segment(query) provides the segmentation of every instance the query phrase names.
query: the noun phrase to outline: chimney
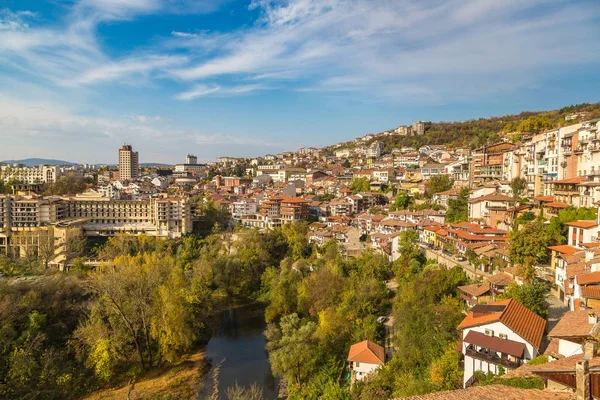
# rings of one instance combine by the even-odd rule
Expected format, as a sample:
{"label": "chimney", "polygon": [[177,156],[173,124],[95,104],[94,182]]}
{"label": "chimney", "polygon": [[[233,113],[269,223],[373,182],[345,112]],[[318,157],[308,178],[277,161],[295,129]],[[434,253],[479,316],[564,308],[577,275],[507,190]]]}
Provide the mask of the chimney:
{"label": "chimney", "polygon": [[585,359],[589,359],[594,358],[597,354],[597,342],[594,340],[587,340],[584,344],[583,346],[584,356]]}
{"label": "chimney", "polygon": [[598,322],[598,318],[596,314],[596,313],[593,312],[588,314],[588,324],[593,325],[597,324]]}
{"label": "chimney", "polygon": [[581,360],[577,361],[576,368],[576,400],[591,400],[590,380],[589,369],[589,364],[587,360]]}

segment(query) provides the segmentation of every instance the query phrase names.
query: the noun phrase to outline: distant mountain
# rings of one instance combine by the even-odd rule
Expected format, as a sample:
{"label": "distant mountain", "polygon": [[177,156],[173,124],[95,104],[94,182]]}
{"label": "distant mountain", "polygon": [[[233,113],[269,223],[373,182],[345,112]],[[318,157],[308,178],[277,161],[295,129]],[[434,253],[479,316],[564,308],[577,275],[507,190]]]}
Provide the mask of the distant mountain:
{"label": "distant mountain", "polygon": [[77,165],[77,163],[61,160],[52,159],[34,158],[27,158],[29,159],[13,160],[8,160],[0,161],[0,164],[22,164],[28,166],[51,165]]}

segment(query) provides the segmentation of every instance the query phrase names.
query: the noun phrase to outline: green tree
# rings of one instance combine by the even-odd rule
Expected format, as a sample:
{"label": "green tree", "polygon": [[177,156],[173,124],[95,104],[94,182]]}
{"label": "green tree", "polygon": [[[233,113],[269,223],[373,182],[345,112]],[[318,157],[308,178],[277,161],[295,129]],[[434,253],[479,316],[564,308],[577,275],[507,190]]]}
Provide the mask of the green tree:
{"label": "green tree", "polygon": [[404,210],[408,208],[413,204],[414,200],[414,198],[407,192],[401,192],[396,195],[394,202],[392,206],[392,210],[395,211],[400,210]]}
{"label": "green tree", "polygon": [[393,264],[392,269],[396,277],[400,281],[410,281],[414,276],[420,272],[426,260],[421,249],[418,244],[418,232],[410,230],[401,232],[399,239],[399,257]]}
{"label": "green tree", "polygon": [[537,220],[531,222],[526,225],[518,232],[512,231],[510,235],[509,258],[511,263],[516,264],[521,264],[525,262],[526,258],[530,257],[533,264],[541,264],[547,261],[548,257],[548,239],[545,226],[542,222]]}
{"label": "green tree", "polygon": [[527,181],[525,178],[517,177],[512,180],[510,184],[513,197],[515,200],[519,200],[523,195],[527,187]]}
{"label": "green tree", "polygon": [[447,348],[441,357],[433,361],[433,362],[429,368],[429,381],[439,390],[454,390],[462,387],[463,375],[463,371],[459,367],[459,352],[456,351],[456,343],[451,343]]}
{"label": "green tree", "polygon": [[268,347],[270,351],[269,357],[274,375],[284,378],[290,385],[300,388],[310,375],[316,371],[317,364],[314,362],[317,354],[317,344],[314,335],[317,325],[313,322],[307,322],[303,323],[296,313],[282,317],[276,332],[270,334]]}
{"label": "green tree", "polygon": [[457,199],[449,199],[448,204],[448,209],[446,213],[445,219],[446,223],[453,224],[465,221],[468,221],[468,204],[469,190],[466,188],[462,188]]}
{"label": "green tree", "polygon": [[432,198],[433,194],[449,190],[453,187],[453,180],[447,175],[433,175],[426,184],[425,193],[425,197]]}
{"label": "green tree", "polygon": [[364,192],[368,192],[370,189],[370,182],[368,178],[364,177],[356,178],[357,177],[353,178],[349,186],[349,188],[355,192],[355,193]]}
{"label": "green tree", "polygon": [[502,298],[511,298],[516,300],[546,320],[548,316],[548,311],[546,308],[546,302],[545,298],[549,290],[547,286],[543,283],[535,280],[528,284],[520,285],[512,284],[508,287]]}

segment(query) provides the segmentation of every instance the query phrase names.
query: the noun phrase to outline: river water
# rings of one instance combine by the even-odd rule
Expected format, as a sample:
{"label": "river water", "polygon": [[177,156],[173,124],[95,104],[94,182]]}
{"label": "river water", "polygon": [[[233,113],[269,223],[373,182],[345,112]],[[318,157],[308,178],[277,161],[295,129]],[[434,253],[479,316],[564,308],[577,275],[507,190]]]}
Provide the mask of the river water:
{"label": "river water", "polygon": [[[219,392],[223,400],[227,389],[237,383],[242,386],[250,386],[253,382],[260,386],[266,399],[277,399],[278,385],[271,372],[268,355],[265,349],[266,340],[264,334],[266,326],[264,319],[264,307],[258,303],[240,304],[242,305],[231,304],[228,310],[221,313],[220,318],[220,325],[209,341],[205,349],[205,357],[212,360],[213,366],[223,360],[219,373]],[[205,391],[213,387],[212,373],[209,372],[205,382]],[[210,394],[204,393],[199,398],[206,398]]]}

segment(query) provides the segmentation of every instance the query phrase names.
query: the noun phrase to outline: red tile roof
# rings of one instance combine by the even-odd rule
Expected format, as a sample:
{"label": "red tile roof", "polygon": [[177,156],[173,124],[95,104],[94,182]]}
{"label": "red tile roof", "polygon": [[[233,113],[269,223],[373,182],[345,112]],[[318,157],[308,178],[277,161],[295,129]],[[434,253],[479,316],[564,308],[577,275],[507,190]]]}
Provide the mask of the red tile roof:
{"label": "red tile roof", "polygon": [[488,400],[492,399],[513,400],[571,400],[575,399],[575,394],[564,392],[553,392],[544,390],[532,389],[524,389],[501,385],[489,385],[487,386],[475,386],[465,389],[437,392],[405,398],[409,400]]}
{"label": "red tile roof", "polygon": [[600,299],[600,286],[585,286],[581,288],[581,296],[587,298]]}
{"label": "red tile roof", "polygon": [[570,311],[564,314],[553,329],[548,333],[548,337],[555,338],[567,337],[571,338],[576,337],[581,337],[586,338],[592,334],[592,331],[596,323],[588,324],[588,318],[591,313],[600,313],[600,310],[587,309],[585,310],[580,310]]}
{"label": "red tile roof", "polygon": [[548,249],[564,254],[571,255],[578,251],[579,249],[573,246],[567,245],[558,245],[556,246],[549,246]]}
{"label": "red tile roof", "polygon": [[581,285],[587,285],[591,284],[600,283],[600,271],[596,272],[594,272],[583,274],[577,276],[577,283]]}
{"label": "red tile roof", "polygon": [[580,221],[567,222],[566,225],[575,227],[580,228],[589,229],[587,228],[592,228],[598,226],[598,225],[597,221],[583,220],[578,220]]}
{"label": "red tile roof", "polygon": [[463,292],[474,297],[478,297],[484,295],[484,294],[489,292],[490,288],[490,287],[489,283],[485,283],[477,284],[478,283],[464,286],[459,286],[458,289]]}
{"label": "red tile roof", "polygon": [[538,201],[547,202],[553,202],[554,200],[554,196],[538,196],[534,197],[534,200]]}
{"label": "red tile roof", "polygon": [[383,365],[385,361],[385,355],[384,348],[381,346],[366,339],[365,341],[352,345],[349,352],[348,357],[348,361],[362,362],[366,363]]}
{"label": "red tile roof", "polygon": [[545,207],[558,208],[567,208],[568,206],[568,204],[560,202],[553,202],[545,204]]}

